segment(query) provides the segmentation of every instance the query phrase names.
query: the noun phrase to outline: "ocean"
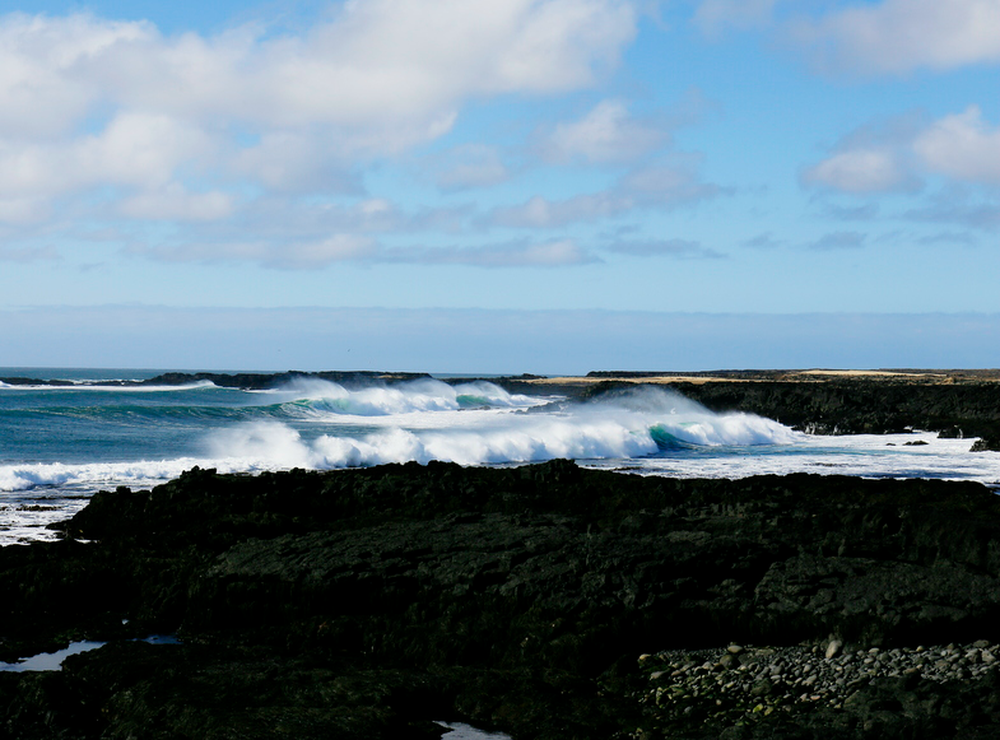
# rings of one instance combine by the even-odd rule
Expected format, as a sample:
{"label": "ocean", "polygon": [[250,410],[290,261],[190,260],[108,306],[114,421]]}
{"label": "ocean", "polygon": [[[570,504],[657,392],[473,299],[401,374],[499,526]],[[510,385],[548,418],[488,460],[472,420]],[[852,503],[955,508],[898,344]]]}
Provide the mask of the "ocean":
{"label": "ocean", "polygon": [[714,413],[668,389],[648,388],[584,403],[553,395],[512,395],[487,379],[454,385],[432,377],[391,386],[348,387],[316,379],[300,379],[274,390],[238,390],[203,382],[179,386],[114,386],[97,384],[108,380],[145,380],[164,371],[0,368],[0,376],[72,381],[63,386],[0,383],[0,546],[55,538],[46,525],[72,516],[98,489],[153,487],[196,465],[225,472],[254,472],[295,468],[332,469],[394,462],[442,460],[467,465],[508,465],[570,457],[583,466],[649,475],[726,478],[798,472],[882,477],[975,480],[1000,489],[1000,452],[969,452],[974,439],[939,439],[935,433],[917,431],[899,435],[809,435],[763,417],[742,413]]}

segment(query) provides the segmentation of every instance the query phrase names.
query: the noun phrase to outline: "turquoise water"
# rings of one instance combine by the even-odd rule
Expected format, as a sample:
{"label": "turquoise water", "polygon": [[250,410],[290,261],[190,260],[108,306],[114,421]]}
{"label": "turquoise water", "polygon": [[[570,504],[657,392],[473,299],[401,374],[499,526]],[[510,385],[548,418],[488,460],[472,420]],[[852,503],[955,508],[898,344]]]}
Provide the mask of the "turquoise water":
{"label": "turquoise water", "polygon": [[[119,387],[97,385],[99,381],[149,379],[164,371],[0,368],[0,376],[74,381],[72,386],[0,385],[0,544],[51,537],[44,525],[72,514],[97,490],[120,486],[151,487],[197,465],[227,472],[303,468],[328,469],[390,462],[444,460],[466,465],[510,464],[570,457],[584,465],[653,475],[727,477],[802,471],[872,476],[955,478],[1000,484],[1000,453],[969,453],[972,440],[940,440],[933,434],[815,437],[794,431],[774,421],[747,414],[716,414],[668,390],[641,389],[628,396],[583,404],[561,403],[559,397],[511,395],[486,380],[454,387],[434,378],[393,386],[348,387],[309,378],[269,391],[245,391],[212,385]],[[914,439],[926,445],[903,446]]]}

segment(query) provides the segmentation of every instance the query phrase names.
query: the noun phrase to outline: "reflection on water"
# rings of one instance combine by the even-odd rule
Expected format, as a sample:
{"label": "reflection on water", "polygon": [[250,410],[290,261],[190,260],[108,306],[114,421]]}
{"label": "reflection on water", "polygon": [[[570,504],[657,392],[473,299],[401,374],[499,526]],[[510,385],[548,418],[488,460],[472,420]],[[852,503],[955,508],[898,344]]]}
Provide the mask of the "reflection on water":
{"label": "reflection on water", "polygon": [[106,643],[88,641],[72,642],[67,648],[51,653],[41,653],[31,657],[15,663],[0,663],[0,671],[20,672],[33,671],[54,671],[61,670],[63,660],[69,656],[99,648]]}
{"label": "reflection on water", "polygon": [[484,731],[463,723],[457,722],[437,722],[437,724],[450,730],[441,737],[445,740],[510,740],[510,737],[504,733]]}
{"label": "reflection on water", "polygon": [[[89,641],[72,642],[67,648],[50,653],[40,653],[14,663],[6,663],[0,662],[0,671],[16,672],[39,671],[61,671],[63,661],[70,656],[99,648],[106,644],[105,642]],[[152,635],[141,640],[141,641],[156,645],[169,644],[178,644],[179,640],[175,637],[170,635]]]}

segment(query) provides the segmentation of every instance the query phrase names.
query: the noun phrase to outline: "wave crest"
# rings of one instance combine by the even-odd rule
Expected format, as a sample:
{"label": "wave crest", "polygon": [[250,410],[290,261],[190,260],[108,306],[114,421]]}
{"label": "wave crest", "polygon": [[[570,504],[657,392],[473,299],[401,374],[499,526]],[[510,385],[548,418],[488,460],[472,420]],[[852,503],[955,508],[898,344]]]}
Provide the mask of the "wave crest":
{"label": "wave crest", "polygon": [[317,416],[324,414],[363,416],[390,416],[431,412],[453,411],[469,408],[524,408],[544,402],[527,396],[511,394],[493,383],[481,381],[453,386],[435,379],[417,380],[393,386],[373,386],[357,389],[349,389],[337,383],[313,379],[297,381],[278,393],[293,395],[293,400],[285,401],[285,408],[292,414],[306,414]]}
{"label": "wave crest", "polygon": [[[451,425],[429,424],[422,426],[391,425],[374,432],[345,434],[335,431],[306,438],[289,424],[273,421],[249,422],[214,433],[210,439],[212,455],[229,459],[242,459],[254,466],[333,468],[415,461],[423,463],[435,460],[471,465],[533,462],[558,458],[597,459],[645,457],[685,447],[747,446],[794,443],[797,434],[778,422],[746,413],[716,414],[681,396],[654,389],[583,404],[573,404],[532,414],[487,413],[479,416],[449,416]],[[459,387],[453,397],[455,404],[463,394]],[[396,395],[378,395],[395,403]],[[418,395],[410,392],[408,403]],[[499,403],[508,400],[498,395]]]}

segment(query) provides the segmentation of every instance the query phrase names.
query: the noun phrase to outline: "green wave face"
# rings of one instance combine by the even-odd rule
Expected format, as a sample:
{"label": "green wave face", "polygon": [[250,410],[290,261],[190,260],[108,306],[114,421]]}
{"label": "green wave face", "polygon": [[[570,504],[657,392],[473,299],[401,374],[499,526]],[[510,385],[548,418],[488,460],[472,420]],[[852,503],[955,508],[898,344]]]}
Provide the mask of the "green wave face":
{"label": "green wave face", "polygon": [[466,394],[455,397],[460,408],[479,408],[492,406],[492,402],[487,397]]}
{"label": "green wave face", "polygon": [[665,428],[661,423],[648,428],[650,436],[656,444],[659,450],[663,451],[670,450],[691,449],[698,446],[690,442],[682,439],[676,436]]}

